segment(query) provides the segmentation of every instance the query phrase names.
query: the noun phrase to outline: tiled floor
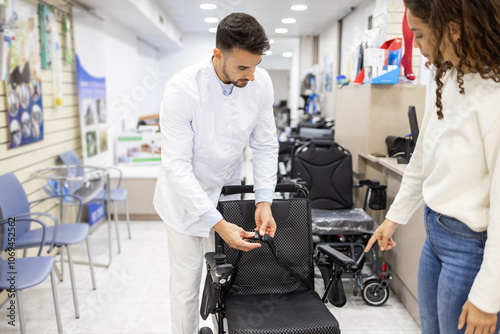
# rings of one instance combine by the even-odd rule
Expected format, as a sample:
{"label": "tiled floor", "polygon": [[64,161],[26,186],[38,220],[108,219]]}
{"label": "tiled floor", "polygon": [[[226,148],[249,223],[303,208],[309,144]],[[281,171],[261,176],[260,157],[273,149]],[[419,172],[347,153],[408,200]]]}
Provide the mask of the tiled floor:
{"label": "tiled floor", "polygon": [[[109,334],[128,333],[132,334],[171,333],[170,328],[168,281],[169,271],[166,242],[166,230],[162,222],[154,221],[134,221],[132,225],[132,240],[126,239],[125,225],[122,221],[120,227],[122,246],[122,253],[118,256],[114,237],[113,241],[113,262],[109,269],[95,267],[97,290],[92,290],[89,267],[85,265],[75,265],[81,318],[75,319],[68,269],[65,266],[65,281],[58,284],[58,291],[64,332],[68,334]],[[349,279],[344,284],[348,295],[348,304],[342,308],[329,307],[338,319],[343,334],[387,334],[420,333],[419,328],[394,294],[383,307],[371,307],[365,304],[360,296],[354,297]],[[54,310],[49,279],[42,284],[25,291],[24,296],[28,333],[35,334],[57,333]],[[103,263],[107,262],[107,228],[103,225],[91,235],[91,245],[93,249],[94,261]],[[20,333],[19,327],[13,327],[7,324],[7,305],[3,304],[0,310],[0,334]],[[73,247],[74,258],[86,260],[85,243]],[[323,284],[319,279],[316,285],[320,294]]]}

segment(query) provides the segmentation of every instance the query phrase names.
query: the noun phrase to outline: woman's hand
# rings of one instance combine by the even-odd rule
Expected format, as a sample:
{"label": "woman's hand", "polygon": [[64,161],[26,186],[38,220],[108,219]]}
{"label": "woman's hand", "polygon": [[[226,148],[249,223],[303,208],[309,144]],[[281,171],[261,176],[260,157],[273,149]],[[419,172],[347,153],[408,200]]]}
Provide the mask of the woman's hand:
{"label": "woman's hand", "polygon": [[461,330],[467,322],[466,334],[495,334],[496,325],[497,321],[497,313],[488,313],[484,312],[476,307],[468,299],[464,305],[463,304],[462,312],[459,318],[458,329]]}
{"label": "woman's hand", "polygon": [[378,241],[379,246],[382,251],[390,249],[397,245],[393,240],[392,236],[399,225],[396,223],[387,219],[376,229],[373,235],[369,240],[365,248],[365,252],[368,252],[372,247],[375,242]]}

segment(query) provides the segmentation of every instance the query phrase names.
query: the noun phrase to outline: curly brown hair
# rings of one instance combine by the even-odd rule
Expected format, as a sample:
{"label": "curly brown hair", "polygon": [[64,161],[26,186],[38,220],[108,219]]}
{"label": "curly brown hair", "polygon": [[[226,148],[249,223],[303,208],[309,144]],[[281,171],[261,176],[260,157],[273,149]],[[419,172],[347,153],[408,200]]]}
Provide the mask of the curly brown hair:
{"label": "curly brown hair", "polygon": [[[452,44],[454,51],[459,59],[459,63],[456,67],[458,73],[457,80],[461,94],[465,94],[463,77],[465,69],[473,73],[479,73],[483,79],[490,79],[500,83],[500,25],[500,0],[403,0],[411,14],[420,19],[424,24],[428,24],[432,34],[431,39],[432,43],[437,46],[442,45],[443,41],[449,40]],[[432,65],[436,66],[435,79],[437,85],[436,94],[436,101],[438,119],[443,119],[442,89],[444,84],[441,80],[447,71],[454,67],[449,61],[445,61],[440,48],[436,47],[434,52]],[[454,43],[448,27],[449,22],[454,22],[460,26],[460,36]],[[425,64],[429,67],[432,63]]]}

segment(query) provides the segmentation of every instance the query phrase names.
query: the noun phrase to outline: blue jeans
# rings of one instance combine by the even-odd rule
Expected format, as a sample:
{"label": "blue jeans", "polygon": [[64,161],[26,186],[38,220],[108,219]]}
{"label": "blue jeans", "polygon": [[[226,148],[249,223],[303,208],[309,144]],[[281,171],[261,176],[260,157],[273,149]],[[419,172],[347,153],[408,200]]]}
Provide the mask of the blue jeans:
{"label": "blue jeans", "polygon": [[[457,329],[458,321],[463,305],[467,301],[470,290],[481,265],[487,236],[486,232],[476,232],[468,228],[465,224],[454,218],[439,214],[426,206],[424,219],[427,236],[421,254],[418,273],[418,300],[422,334],[450,334],[465,333],[466,325],[461,331]],[[496,334],[500,329],[500,313],[497,325]],[[490,288],[498,290],[498,285]]]}

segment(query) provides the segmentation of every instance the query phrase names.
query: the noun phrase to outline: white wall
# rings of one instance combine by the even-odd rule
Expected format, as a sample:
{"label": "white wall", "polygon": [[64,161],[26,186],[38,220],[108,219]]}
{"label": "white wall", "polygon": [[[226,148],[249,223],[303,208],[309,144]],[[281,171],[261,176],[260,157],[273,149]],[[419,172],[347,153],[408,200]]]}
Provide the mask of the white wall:
{"label": "white wall", "polygon": [[136,77],[135,73],[137,58],[137,47],[136,36],[126,28],[119,24],[109,19],[105,19],[103,32],[105,36],[105,44],[106,84],[108,107],[110,111],[109,115],[112,120],[112,127],[109,134],[113,137],[117,134],[121,133],[123,123],[122,120],[127,119],[135,112],[134,103],[131,99],[130,92]]}
{"label": "white wall", "polygon": [[280,103],[281,100],[288,100],[289,92],[289,87],[290,87],[289,83],[290,71],[288,70],[267,70],[271,78],[273,83],[274,93],[274,101],[275,105]]}
{"label": "white wall", "polygon": [[323,92],[321,96],[322,100],[321,101],[322,113],[325,118],[335,118],[335,98],[336,90],[335,79],[339,72],[338,66],[339,32],[339,25],[338,22],[331,25],[321,33],[319,39],[319,52],[318,50],[320,68],[324,68],[325,58],[326,56],[330,55],[332,60],[332,92]]}
{"label": "white wall", "polygon": [[[135,130],[139,116],[158,113],[161,96],[166,79],[162,75],[158,65],[158,51],[147,43],[140,41],[135,33],[116,21],[104,16],[101,32],[104,41],[101,61],[104,69],[104,76],[106,80],[106,90],[108,121],[108,138],[111,160],[114,155],[114,147],[113,143],[116,136],[124,131]],[[89,50],[98,46],[92,44],[92,36],[88,34],[80,37],[90,43]]]}
{"label": "white wall", "polygon": [[215,34],[187,34],[183,36],[183,47],[181,50],[173,52],[169,51],[161,51],[159,54],[159,68],[166,79],[165,83],[175,74],[184,68],[203,61],[209,61],[213,54],[213,50],[215,47]]}
{"label": "white wall", "polygon": [[140,116],[158,113],[161,94],[165,80],[158,71],[158,53],[156,49],[143,42],[138,40],[136,35],[121,24],[109,19],[105,19],[104,30],[106,48],[105,52],[108,106],[113,124],[110,135],[116,135],[125,130],[136,129],[137,120]]}
{"label": "white wall", "polygon": [[137,45],[138,54],[137,55],[137,67],[135,85],[139,85],[135,89],[139,92],[146,92],[145,96],[142,101],[138,101],[138,105],[137,112],[139,116],[155,114],[159,113],[159,108],[164,88],[166,81],[166,77],[160,72],[158,59],[159,51],[145,42],[138,40]]}

